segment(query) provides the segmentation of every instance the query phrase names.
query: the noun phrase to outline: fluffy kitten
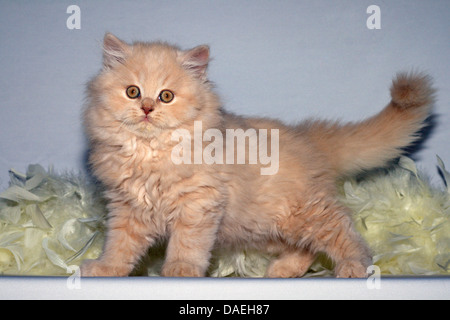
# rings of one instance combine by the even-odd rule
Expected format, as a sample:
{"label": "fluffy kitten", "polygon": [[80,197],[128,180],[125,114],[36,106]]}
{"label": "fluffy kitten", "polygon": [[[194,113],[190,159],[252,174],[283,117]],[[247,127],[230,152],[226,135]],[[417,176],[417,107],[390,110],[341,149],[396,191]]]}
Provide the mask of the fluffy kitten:
{"label": "fluffy kitten", "polygon": [[[103,254],[96,260],[85,261],[81,268],[81,276],[127,276],[150,246],[160,239],[168,239],[167,253],[162,272],[163,276],[205,276],[213,247],[228,248],[256,248],[278,256],[267,269],[267,277],[300,277],[307,271],[317,252],[324,252],[335,261],[335,272],[338,277],[366,277],[366,269],[371,263],[370,250],[353,227],[349,210],[336,200],[336,179],[385,164],[402,153],[402,149],[418,138],[418,134],[431,110],[433,91],[426,76],[418,74],[399,74],[393,82],[391,89],[392,100],[380,113],[362,122],[342,125],[336,122],[307,121],[295,126],[288,126],[276,120],[238,117],[224,111],[207,78],[206,71],[209,61],[209,47],[201,46],[185,51],[164,43],[136,43],[129,45],[107,33],[104,40],[104,65],[102,71],[89,85],[88,105],[84,115],[86,130],[91,142],[91,162],[94,173],[107,188],[106,195],[109,200],[108,229]],[[267,129],[269,141],[271,129],[279,129],[279,171],[272,175],[261,175],[262,164],[177,164],[171,159],[173,149],[179,142],[171,139],[173,131],[182,129],[194,136],[194,121],[201,121],[203,132],[213,127],[225,135],[227,129]],[[210,143],[203,141],[203,148]]]}

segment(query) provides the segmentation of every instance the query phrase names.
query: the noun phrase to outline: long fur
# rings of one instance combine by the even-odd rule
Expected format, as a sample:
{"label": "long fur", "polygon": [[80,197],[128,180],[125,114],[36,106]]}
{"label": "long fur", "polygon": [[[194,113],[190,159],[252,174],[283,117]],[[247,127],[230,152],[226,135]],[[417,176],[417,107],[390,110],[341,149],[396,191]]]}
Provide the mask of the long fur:
{"label": "long fur", "polygon": [[[343,175],[351,175],[361,170],[381,166],[401,154],[401,150],[415,140],[430,112],[433,92],[427,77],[419,74],[401,74],[395,79],[391,90],[392,100],[379,114],[360,123],[341,125],[335,122],[308,121],[296,126],[288,126],[278,121],[260,118],[244,118],[224,111],[205,74],[209,59],[209,49],[205,45],[187,51],[162,43],[136,43],[130,46],[108,33],[105,37],[104,68],[89,85],[88,104],[84,115],[86,130],[91,142],[91,162],[94,174],[105,184],[109,211],[108,228],[103,255],[97,260],[85,261],[80,269],[83,276],[127,276],[149,248],[160,239],[168,239],[166,258],[162,270],[163,276],[205,276],[213,247],[228,248],[252,248],[278,256],[269,266],[266,273],[267,277],[299,277],[305,273],[318,252],[324,252],[336,263],[335,272],[338,277],[364,277],[371,262],[370,250],[352,225],[348,209],[337,200],[336,179]],[[173,131],[182,129],[194,136],[195,121],[201,121],[203,130],[216,129],[225,134],[227,129],[279,129],[279,171],[273,175],[260,175],[261,164],[175,164],[171,159],[171,153],[176,144],[171,138]],[[158,94],[163,88],[175,92],[175,99],[167,105],[158,100]],[[137,85],[141,90],[141,99],[129,99],[124,92],[129,85]],[[147,116],[141,110],[143,98],[153,102],[154,110]]]}

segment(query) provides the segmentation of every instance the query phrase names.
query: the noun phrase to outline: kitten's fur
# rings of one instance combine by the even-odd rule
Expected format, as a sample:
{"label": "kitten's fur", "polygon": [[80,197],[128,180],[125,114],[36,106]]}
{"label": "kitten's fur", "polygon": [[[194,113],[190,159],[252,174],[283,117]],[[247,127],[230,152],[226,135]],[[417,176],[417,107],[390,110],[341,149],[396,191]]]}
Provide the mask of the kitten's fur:
{"label": "kitten's fur", "polygon": [[[162,271],[163,276],[205,276],[213,247],[230,248],[255,248],[278,255],[267,270],[267,277],[300,277],[307,271],[317,252],[325,252],[336,263],[335,272],[338,277],[364,277],[371,262],[370,250],[353,227],[349,210],[337,201],[335,181],[340,177],[383,165],[401,154],[401,150],[415,140],[431,110],[433,92],[428,77],[420,74],[399,74],[393,82],[391,89],[392,101],[378,114],[362,122],[343,125],[336,122],[307,121],[295,126],[288,126],[276,120],[238,117],[224,111],[206,76],[209,54],[208,46],[201,46],[187,51],[162,43],[136,43],[129,45],[107,33],[104,40],[104,68],[89,86],[88,106],[84,115],[86,129],[91,142],[92,153],[90,159],[94,174],[106,185],[109,202],[108,230],[103,255],[97,260],[84,261],[81,268],[81,276],[127,276],[149,247],[161,238],[168,239],[167,255]],[[184,128],[193,134],[194,121],[202,121],[203,129],[216,128],[223,131],[236,128],[279,129],[280,142],[278,174],[267,176],[260,174],[260,165],[240,165],[174,164],[171,160],[172,148],[178,143],[170,140],[174,129]],[[165,105],[157,98],[162,89],[169,89],[175,93],[175,100]],[[129,85],[139,86],[142,95],[136,99],[129,99],[125,92]],[[146,117],[143,107],[151,110]]]}

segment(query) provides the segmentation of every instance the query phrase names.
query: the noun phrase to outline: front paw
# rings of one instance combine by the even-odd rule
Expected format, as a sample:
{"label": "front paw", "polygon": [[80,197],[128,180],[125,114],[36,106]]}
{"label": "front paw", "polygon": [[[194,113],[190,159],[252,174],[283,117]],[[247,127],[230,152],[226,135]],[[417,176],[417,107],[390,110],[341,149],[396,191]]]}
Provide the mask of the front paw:
{"label": "front paw", "polygon": [[304,264],[297,264],[289,263],[289,261],[279,260],[274,260],[268,267],[266,271],[265,277],[272,278],[294,278],[301,277],[309,270],[310,263]]}
{"label": "front paw", "polygon": [[81,275],[83,277],[92,277],[107,276],[107,269],[100,260],[84,260],[80,267]]}
{"label": "front paw", "polygon": [[175,261],[177,262],[166,263],[163,267],[161,274],[165,277],[200,277],[204,276],[204,271],[199,266],[192,264],[179,261]]}
{"label": "front paw", "polygon": [[126,276],[129,274],[125,270],[121,270],[115,266],[106,263],[100,260],[85,260],[80,267],[81,277],[105,277],[122,276]]}
{"label": "front paw", "polygon": [[348,259],[350,260],[344,260],[337,264],[335,270],[335,271],[337,278],[367,278],[368,276],[367,270],[367,266],[363,263],[357,260],[352,260]]}

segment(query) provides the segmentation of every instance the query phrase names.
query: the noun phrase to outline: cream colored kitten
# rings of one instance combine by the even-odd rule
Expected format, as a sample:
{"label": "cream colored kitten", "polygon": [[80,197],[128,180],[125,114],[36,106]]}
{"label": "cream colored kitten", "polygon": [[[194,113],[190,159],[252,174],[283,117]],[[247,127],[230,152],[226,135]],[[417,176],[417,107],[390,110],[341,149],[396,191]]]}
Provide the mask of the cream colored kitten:
{"label": "cream colored kitten", "polygon": [[[91,162],[94,173],[107,188],[106,195],[109,200],[108,230],[103,254],[96,260],[85,261],[81,268],[81,276],[127,276],[150,246],[160,239],[168,239],[167,253],[162,272],[163,276],[205,276],[213,247],[228,248],[255,248],[278,256],[267,269],[267,277],[300,277],[306,272],[318,252],[324,252],[335,261],[335,272],[338,277],[364,277],[371,262],[370,250],[353,227],[349,210],[337,201],[335,181],[340,177],[383,165],[401,154],[401,150],[415,140],[431,110],[433,91],[426,76],[418,74],[400,74],[394,81],[391,89],[392,101],[377,115],[362,122],[343,125],[335,122],[308,121],[296,126],[288,126],[276,120],[240,117],[224,111],[207,78],[206,72],[209,61],[209,47],[201,46],[185,51],[163,43],[136,43],[129,45],[107,33],[104,40],[104,65],[102,71],[89,85],[89,103],[84,115],[86,129],[91,142]],[[238,159],[225,158],[227,142],[215,144],[214,152],[206,153],[207,147],[221,136],[226,137],[230,129],[247,131],[245,164],[236,164]],[[267,154],[279,154],[271,158],[275,169],[270,175],[261,173],[269,164],[251,160],[252,152],[262,152],[263,144],[251,147],[251,136],[269,144]],[[203,156],[223,156],[224,161],[211,162],[201,157],[194,160],[196,152],[203,150]],[[191,149],[179,149],[182,132]],[[193,159],[190,163],[174,161],[174,154]],[[216,139],[206,139],[204,134],[213,132]],[[201,128],[200,141],[194,127]]]}

